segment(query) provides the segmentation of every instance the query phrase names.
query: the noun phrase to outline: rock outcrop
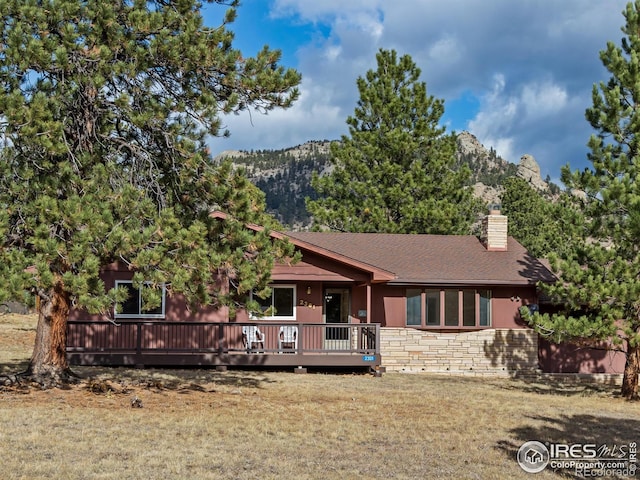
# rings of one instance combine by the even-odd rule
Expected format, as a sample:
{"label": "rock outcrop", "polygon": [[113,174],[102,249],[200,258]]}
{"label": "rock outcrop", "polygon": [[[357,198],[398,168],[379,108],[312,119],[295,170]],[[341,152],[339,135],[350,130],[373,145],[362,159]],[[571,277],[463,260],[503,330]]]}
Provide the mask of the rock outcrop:
{"label": "rock outcrop", "polygon": [[501,186],[497,187],[491,186],[486,185],[481,182],[476,182],[473,187],[474,191],[474,196],[482,201],[483,205],[500,204],[501,202],[501,196],[503,192],[503,188]]}
{"label": "rock outcrop", "polygon": [[474,135],[467,131],[464,131],[457,135],[457,156],[470,155],[479,159],[485,159],[489,156],[489,152],[479,141]]}
{"label": "rock outcrop", "polygon": [[528,154],[526,154],[521,157],[516,175],[530,183],[535,188],[538,190],[547,190],[549,186],[546,182],[542,180],[540,168],[537,162],[533,156]]}

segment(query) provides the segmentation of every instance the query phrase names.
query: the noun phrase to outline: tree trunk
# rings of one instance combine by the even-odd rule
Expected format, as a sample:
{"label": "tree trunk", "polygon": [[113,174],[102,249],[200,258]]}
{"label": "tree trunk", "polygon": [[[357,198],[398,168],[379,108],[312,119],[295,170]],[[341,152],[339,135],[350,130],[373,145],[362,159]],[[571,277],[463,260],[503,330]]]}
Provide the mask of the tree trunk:
{"label": "tree trunk", "polygon": [[70,379],[70,372],[66,354],[66,346],[67,324],[70,308],[70,295],[65,291],[63,283],[59,281],[47,294],[39,297],[38,321],[34,349],[26,375],[32,380],[45,386],[57,386]]}
{"label": "tree trunk", "polygon": [[638,387],[640,368],[640,346],[637,345],[633,346],[629,343],[627,347],[627,356],[622,385],[622,389],[621,393],[624,398],[637,400],[639,398]]}

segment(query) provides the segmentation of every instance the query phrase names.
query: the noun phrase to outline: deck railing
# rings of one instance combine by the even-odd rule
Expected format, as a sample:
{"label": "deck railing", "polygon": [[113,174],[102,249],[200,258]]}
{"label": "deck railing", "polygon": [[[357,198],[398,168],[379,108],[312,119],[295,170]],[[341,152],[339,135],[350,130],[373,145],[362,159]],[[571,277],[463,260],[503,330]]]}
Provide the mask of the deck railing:
{"label": "deck railing", "polygon": [[[119,322],[74,320],[68,322],[67,349],[68,353],[127,353],[136,354],[151,353],[178,354],[201,353],[226,355],[239,353],[272,354],[288,353],[321,355],[327,354],[380,355],[380,324],[324,324],[257,322],[245,323],[183,322],[140,320],[128,320]],[[263,336],[262,342],[247,345],[243,327],[257,326]],[[296,333],[294,342],[284,342],[280,334],[282,327],[293,327]]]}

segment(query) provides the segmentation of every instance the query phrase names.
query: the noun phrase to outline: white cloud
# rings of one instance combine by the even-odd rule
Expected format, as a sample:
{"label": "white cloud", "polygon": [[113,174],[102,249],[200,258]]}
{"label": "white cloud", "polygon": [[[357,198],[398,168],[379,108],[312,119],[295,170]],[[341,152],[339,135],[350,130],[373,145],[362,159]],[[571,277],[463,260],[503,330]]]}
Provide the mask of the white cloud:
{"label": "white cloud", "polygon": [[272,7],[271,15],[275,17],[280,17],[297,16],[303,21],[307,21],[313,23],[323,23],[330,22],[337,18],[348,19],[355,25],[363,25],[363,20],[367,17],[378,17],[379,7],[384,3],[379,0],[324,0],[320,1],[298,0],[276,0]]}
{"label": "white cloud", "polygon": [[[544,145],[549,142],[549,127],[562,125],[562,119],[575,113],[577,103],[571,100],[566,89],[548,79],[531,81],[511,88],[503,74],[496,74],[494,78],[494,86],[491,92],[482,96],[480,109],[473,119],[469,121],[468,127],[485,145],[494,147],[500,156],[511,162],[517,163],[519,157],[526,153],[532,154],[537,159],[537,152],[527,151],[528,145],[521,139],[530,135],[538,136],[533,141],[540,145]],[[539,153],[549,154],[549,148],[541,149]],[[549,158],[544,158],[544,164],[548,163]]]}
{"label": "white cloud", "polygon": [[323,101],[331,96],[331,92],[321,85],[314,85],[307,82],[301,90],[300,98],[289,110],[274,110],[265,115],[254,112],[244,112],[239,115],[232,115],[225,118],[226,126],[232,134],[229,138],[214,138],[210,143],[213,155],[225,150],[280,149],[297,145],[310,140],[336,139],[346,131],[345,116],[343,112],[330,101]]}
{"label": "white cloud", "polygon": [[453,36],[447,35],[436,41],[428,50],[430,62],[428,63],[434,62],[437,64],[451,64],[455,63],[462,58],[464,48]]}
{"label": "white cloud", "polygon": [[539,118],[558,113],[566,106],[568,99],[568,95],[565,89],[548,81],[543,81],[542,83],[534,82],[530,84],[524,85],[521,97],[521,101],[526,114],[534,118]]}
{"label": "white cloud", "polygon": [[468,129],[486,146],[492,146],[501,157],[512,162],[514,157],[513,146],[514,140],[508,134],[509,126],[513,124],[519,109],[518,99],[505,94],[506,81],[503,74],[496,74],[494,77],[493,90],[481,98],[481,109],[468,125]]}
{"label": "white cloud", "polygon": [[379,41],[384,31],[384,25],[377,11],[362,11],[348,16],[341,15],[336,18],[335,25],[337,31],[343,31],[354,30],[371,38],[375,42]]}
{"label": "white cloud", "polygon": [[336,61],[340,56],[342,52],[342,48],[339,46],[329,46],[328,48],[327,46],[324,56],[328,62],[332,62]]}
{"label": "white cloud", "polygon": [[[246,116],[229,119],[233,139],[227,141],[245,148],[266,148],[289,139],[295,143],[313,139],[336,138],[346,130],[345,119],[352,113],[358,99],[356,78],[375,68],[375,55],[379,48],[394,49],[400,54],[410,54],[422,71],[422,78],[428,85],[429,93],[448,102],[464,95],[476,96],[480,108],[469,113],[466,125],[487,147],[492,146],[504,157],[515,163],[524,152],[533,155],[546,173],[556,176],[560,166],[568,162],[577,165],[586,159],[585,145],[592,130],[584,119],[584,109],[591,104],[590,91],[593,84],[610,76],[602,67],[598,55],[609,39],[619,44],[624,17],[620,14],[628,0],[567,0],[551,2],[531,0],[403,0],[399,3],[381,0],[275,0],[271,5],[271,16],[298,26],[307,25],[314,33],[307,43],[293,46],[303,78],[301,99],[288,111],[273,111],[266,117],[254,116],[254,128]],[[250,8],[251,0],[241,8]]]}

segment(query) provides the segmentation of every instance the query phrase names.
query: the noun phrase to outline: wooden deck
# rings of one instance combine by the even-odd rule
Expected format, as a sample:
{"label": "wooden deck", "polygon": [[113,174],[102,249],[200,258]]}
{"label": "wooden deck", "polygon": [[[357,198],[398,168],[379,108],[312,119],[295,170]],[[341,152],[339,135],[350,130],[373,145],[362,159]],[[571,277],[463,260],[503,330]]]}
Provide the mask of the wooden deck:
{"label": "wooden deck", "polygon": [[[68,321],[67,352],[70,363],[76,365],[144,366],[203,367],[293,367],[298,368],[319,367],[377,368],[380,364],[380,324],[323,324],[262,322],[244,323],[176,322],[143,320],[123,321],[116,323],[105,321],[81,321]],[[247,347],[243,327],[257,326],[263,336],[263,341]],[[284,342],[280,334],[281,327],[294,327],[297,342]]]}

